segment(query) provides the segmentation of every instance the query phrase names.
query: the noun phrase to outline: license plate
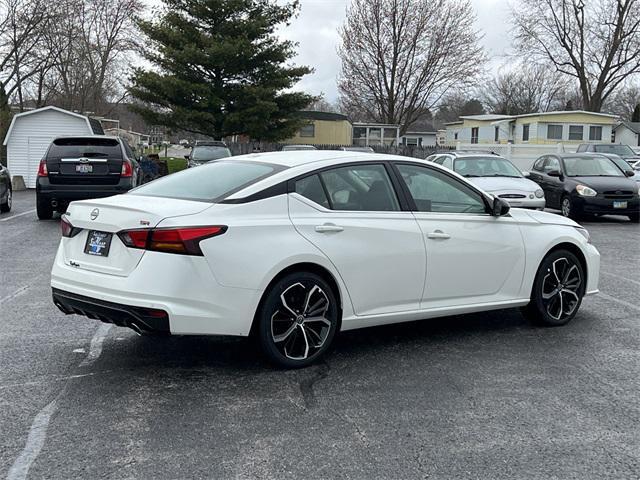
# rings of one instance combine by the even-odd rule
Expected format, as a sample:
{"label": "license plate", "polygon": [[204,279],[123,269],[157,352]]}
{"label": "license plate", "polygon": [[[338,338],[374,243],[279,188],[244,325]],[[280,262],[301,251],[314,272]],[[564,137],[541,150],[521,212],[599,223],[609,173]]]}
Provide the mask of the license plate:
{"label": "license plate", "polygon": [[613,208],[618,208],[622,209],[622,208],[626,209],[627,207],[627,201],[614,201],[613,204]]}
{"label": "license plate", "polygon": [[79,173],[92,173],[93,165],[81,164],[80,165],[76,165],[76,172]]}
{"label": "license plate", "polygon": [[84,253],[95,256],[101,256],[105,257],[108,256],[109,251],[112,238],[112,233],[97,231],[89,231],[88,234],[85,246]]}

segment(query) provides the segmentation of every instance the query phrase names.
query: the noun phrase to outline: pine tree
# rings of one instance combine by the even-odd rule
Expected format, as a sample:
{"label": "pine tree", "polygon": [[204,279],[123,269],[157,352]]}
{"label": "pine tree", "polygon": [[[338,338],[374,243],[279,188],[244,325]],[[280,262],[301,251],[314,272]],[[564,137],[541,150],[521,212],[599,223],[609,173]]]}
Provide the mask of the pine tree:
{"label": "pine tree", "polygon": [[297,81],[313,70],[305,66],[290,66],[290,60],[295,54],[293,42],[280,40],[274,33],[277,27],[288,23],[299,7],[297,0],[283,6],[269,0],[164,0],[166,9],[158,21],[139,21],[139,26],[148,39],[148,47],[145,56],[156,68],[135,70],[130,93],[141,102],[132,107],[148,122],[217,138],[235,134],[245,134],[255,139],[275,141],[291,137],[302,123],[296,113],[315,100],[311,95],[290,91]]}

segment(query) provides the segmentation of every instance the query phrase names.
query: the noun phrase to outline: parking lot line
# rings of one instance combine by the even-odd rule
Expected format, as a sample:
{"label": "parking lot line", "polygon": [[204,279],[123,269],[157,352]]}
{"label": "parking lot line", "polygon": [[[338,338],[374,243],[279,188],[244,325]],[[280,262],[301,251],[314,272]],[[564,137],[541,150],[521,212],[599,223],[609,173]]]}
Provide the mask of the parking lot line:
{"label": "parking lot line", "polygon": [[601,292],[596,296],[604,298],[606,300],[614,302],[635,310],[640,312],[640,306],[637,305],[626,301],[625,300],[621,300]]}
{"label": "parking lot line", "polygon": [[0,299],[0,304],[2,304],[7,301],[12,299],[22,294],[30,286],[26,285],[21,287],[12,293]]}
{"label": "parking lot line", "polygon": [[610,276],[623,280],[628,281],[635,284],[640,285],[640,281],[635,280],[619,275],[604,271],[601,271],[601,273],[606,275]]}
{"label": "parking lot line", "polygon": [[[7,480],[23,480],[27,478],[28,472],[32,465],[38,456],[45,442],[49,425],[52,415],[56,412],[58,401],[65,392],[69,384],[68,381],[54,399],[38,412],[30,428],[26,443],[24,448],[12,466],[7,476]],[[108,324],[101,324],[91,339],[90,350],[86,358],[81,362],[80,366],[87,366],[95,362],[102,352],[102,347],[105,339],[112,325]],[[76,376],[72,376],[68,378],[76,378]]]}
{"label": "parking lot line", "polygon": [[6,218],[0,219],[0,222],[4,222],[29,214],[33,213],[37,210],[34,209],[14,215],[11,216]]}

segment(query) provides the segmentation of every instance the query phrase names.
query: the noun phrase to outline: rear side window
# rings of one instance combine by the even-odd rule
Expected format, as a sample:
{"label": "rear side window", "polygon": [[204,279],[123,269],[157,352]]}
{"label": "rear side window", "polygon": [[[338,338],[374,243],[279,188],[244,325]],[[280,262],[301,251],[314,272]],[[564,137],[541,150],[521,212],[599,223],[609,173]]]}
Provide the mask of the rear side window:
{"label": "rear side window", "polygon": [[358,165],[338,168],[322,172],[320,176],[329,196],[330,208],[336,210],[359,211],[396,211],[401,210],[391,182],[383,165]]}
{"label": "rear side window", "polygon": [[284,169],[284,167],[274,165],[234,160],[235,161],[217,161],[194,168],[190,168],[182,171],[159,179],[130,191],[129,194],[164,197],[203,201],[214,201],[221,200],[231,194]]}
{"label": "rear side window", "polygon": [[49,149],[48,154],[48,158],[78,158],[82,157],[91,158],[122,158],[122,153],[120,145],[117,139],[101,138],[98,137],[94,138],[62,138],[54,140]]}
{"label": "rear side window", "polygon": [[313,175],[297,181],[295,185],[295,192],[314,202],[327,208],[331,208],[318,175]]}

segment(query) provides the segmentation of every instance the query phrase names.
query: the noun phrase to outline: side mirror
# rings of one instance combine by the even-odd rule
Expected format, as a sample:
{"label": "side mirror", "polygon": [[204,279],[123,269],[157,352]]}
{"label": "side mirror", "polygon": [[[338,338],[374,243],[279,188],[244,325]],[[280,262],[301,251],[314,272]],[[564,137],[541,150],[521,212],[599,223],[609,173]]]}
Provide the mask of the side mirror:
{"label": "side mirror", "polygon": [[506,201],[497,197],[494,197],[492,207],[491,215],[497,217],[505,215],[510,211],[510,205]]}
{"label": "side mirror", "polygon": [[529,171],[522,171],[523,176],[527,178],[529,178],[531,174],[530,173]]}
{"label": "side mirror", "polygon": [[626,170],[625,173],[626,176],[629,177],[633,177],[635,174],[636,173],[632,170]]}
{"label": "side mirror", "polygon": [[549,170],[547,173],[548,176],[554,177],[558,177],[558,178],[562,177],[562,172],[561,174],[560,170],[554,169],[553,170]]}

